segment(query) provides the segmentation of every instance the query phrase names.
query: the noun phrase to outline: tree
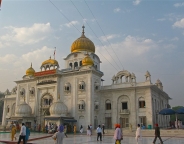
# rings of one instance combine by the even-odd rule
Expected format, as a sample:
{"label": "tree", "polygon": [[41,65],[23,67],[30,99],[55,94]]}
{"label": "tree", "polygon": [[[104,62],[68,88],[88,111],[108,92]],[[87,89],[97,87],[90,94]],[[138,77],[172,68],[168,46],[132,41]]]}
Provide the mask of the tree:
{"label": "tree", "polygon": [[[2,121],[2,117],[3,111],[4,101],[0,101],[0,123]],[[4,96],[4,95],[1,91],[0,93],[0,99],[5,97]]]}
{"label": "tree", "polygon": [[[182,121],[184,122],[184,114],[177,114],[177,118]],[[176,119],[176,115],[171,115],[170,118],[171,121],[175,121]],[[176,106],[171,108],[176,111],[177,110],[181,108],[182,107],[184,106]]]}

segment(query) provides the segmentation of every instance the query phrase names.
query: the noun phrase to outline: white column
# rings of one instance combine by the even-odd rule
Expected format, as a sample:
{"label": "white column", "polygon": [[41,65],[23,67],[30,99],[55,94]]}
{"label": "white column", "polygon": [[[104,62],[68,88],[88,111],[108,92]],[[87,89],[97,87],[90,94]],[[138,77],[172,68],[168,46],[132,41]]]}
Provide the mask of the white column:
{"label": "white column", "polygon": [[26,91],[26,92],[25,96],[26,100],[27,105],[29,102],[29,87],[27,82]]}
{"label": "white column", "polygon": [[8,101],[4,100],[3,113],[2,122],[2,126],[6,126],[6,115],[7,111],[6,113],[7,102]]}
{"label": "white column", "polygon": [[16,103],[16,107],[15,108],[19,105],[20,101],[20,95],[19,97],[20,93],[20,85],[17,85],[17,90]]}

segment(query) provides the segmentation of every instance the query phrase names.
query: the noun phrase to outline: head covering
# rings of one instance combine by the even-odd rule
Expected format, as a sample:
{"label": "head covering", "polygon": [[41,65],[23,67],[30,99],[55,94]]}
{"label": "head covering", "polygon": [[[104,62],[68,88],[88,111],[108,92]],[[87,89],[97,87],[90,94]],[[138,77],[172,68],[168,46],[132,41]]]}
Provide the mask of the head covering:
{"label": "head covering", "polygon": [[120,128],[120,124],[117,124],[117,127]]}
{"label": "head covering", "polygon": [[156,127],[158,127],[158,124],[155,124]]}
{"label": "head covering", "polygon": [[63,124],[62,126],[61,124],[59,127],[59,132],[63,132],[64,128]]}
{"label": "head covering", "polygon": [[119,127],[118,126],[118,124],[115,124],[115,128]]}

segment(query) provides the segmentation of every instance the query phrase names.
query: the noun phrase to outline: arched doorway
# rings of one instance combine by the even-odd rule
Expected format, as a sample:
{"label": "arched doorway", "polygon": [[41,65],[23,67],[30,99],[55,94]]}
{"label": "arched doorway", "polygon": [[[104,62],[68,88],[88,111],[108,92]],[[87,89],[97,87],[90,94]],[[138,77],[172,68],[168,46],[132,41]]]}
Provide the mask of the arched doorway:
{"label": "arched doorway", "polygon": [[81,116],[80,115],[78,124],[78,128],[79,130],[82,124],[84,130],[88,129],[87,128],[85,123],[85,119],[84,116]]}

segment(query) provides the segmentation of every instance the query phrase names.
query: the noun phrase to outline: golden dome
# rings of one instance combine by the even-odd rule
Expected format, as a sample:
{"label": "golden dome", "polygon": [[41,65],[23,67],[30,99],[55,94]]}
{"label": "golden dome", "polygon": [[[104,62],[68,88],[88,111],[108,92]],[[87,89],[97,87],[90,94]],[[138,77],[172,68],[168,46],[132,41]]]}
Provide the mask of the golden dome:
{"label": "golden dome", "polygon": [[26,70],[26,75],[30,75],[34,76],[35,72],[36,71],[32,68],[32,64],[31,62],[31,67],[30,68]]}
{"label": "golden dome", "polygon": [[95,53],[95,46],[93,42],[84,35],[85,31],[84,33],[84,28],[85,28],[83,25],[82,29],[83,27],[83,31],[81,37],[80,37],[76,40],[74,41],[71,47],[71,51],[72,53],[76,52],[85,51]]}
{"label": "golden dome", "polygon": [[50,59],[47,60],[42,63],[42,65],[50,64],[57,65],[58,65],[58,62],[56,60],[52,59],[51,60],[51,56]]}
{"label": "golden dome", "polygon": [[82,66],[93,65],[94,63],[90,56],[87,54],[87,55],[82,61]]}

